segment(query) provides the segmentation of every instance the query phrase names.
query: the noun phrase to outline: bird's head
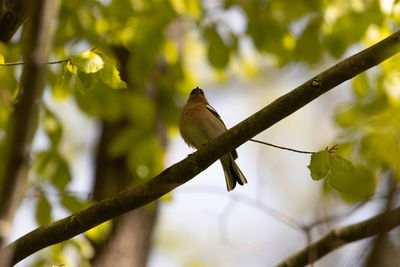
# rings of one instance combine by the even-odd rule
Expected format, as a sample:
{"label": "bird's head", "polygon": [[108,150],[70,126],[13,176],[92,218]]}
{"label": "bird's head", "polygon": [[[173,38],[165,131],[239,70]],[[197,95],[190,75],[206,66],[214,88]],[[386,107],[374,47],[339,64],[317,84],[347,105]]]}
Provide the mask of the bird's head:
{"label": "bird's head", "polygon": [[207,103],[207,101],[205,97],[204,93],[202,89],[198,87],[196,87],[196,88],[192,90],[189,97],[188,102],[191,101],[199,101]]}
{"label": "bird's head", "polygon": [[190,96],[197,95],[197,94],[202,95],[204,95],[204,93],[202,89],[198,87],[197,87],[191,91]]}

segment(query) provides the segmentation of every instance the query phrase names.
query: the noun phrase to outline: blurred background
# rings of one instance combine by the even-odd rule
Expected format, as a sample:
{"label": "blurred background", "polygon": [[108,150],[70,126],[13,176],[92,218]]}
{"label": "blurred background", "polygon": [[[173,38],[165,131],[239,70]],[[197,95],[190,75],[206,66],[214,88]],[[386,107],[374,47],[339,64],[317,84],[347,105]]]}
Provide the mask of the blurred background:
{"label": "blurred background", "polygon": [[[343,59],[381,40],[397,30],[400,19],[400,2],[393,0],[297,0],[228,0],[224,1],[170,0],[71,0],[60,2],[48,62],[71,58],[70,62],[48,65],[29,159],[24,191],[14,217],[10,242],[40,226],[61,219],[90,205],[95,201],[110,197],[124,189],[145,182],[193,152],[179,136],[178,125],[180,112],[191,90],[197,86],[203,89],[210,104],[218,111],[228,128],[232,127],[291,90]],[[254,138],[294,149],[316,152],[337,144],[341,156],[367,168],[373,183],[373,191],[360,195],[351,188],[344,193],[338,192],[324,179],[315,182],[309,174],[310,155],[292,152],[250,142],[239,147],[237,163],[247,178],[249,184],[227,193],[222,166],[217,162],[190,181],[155,202],[107,222],[81,235],[43,250],[21,262],[16,266],[148,266],[153,267],[194,266],[273,266],[335,228],[364,220],[384,211],[397,203],[397,181],[400,162],[400,93],[397,55],[384,63],[335,88]],[[399,233],[395,228],[379,242],[372,238],[346,245],[316,262],[314,266],[400,266]],[[23,66],[0,66],[0,137],[4,145],[10,132],[7,127],[20,93]],[[23,60],[24,34],[24,15],[14,33],[2,38],[0,53],[6,63]],[[71,67],[82,51],[89,51],[111,71],[105,72]]]}

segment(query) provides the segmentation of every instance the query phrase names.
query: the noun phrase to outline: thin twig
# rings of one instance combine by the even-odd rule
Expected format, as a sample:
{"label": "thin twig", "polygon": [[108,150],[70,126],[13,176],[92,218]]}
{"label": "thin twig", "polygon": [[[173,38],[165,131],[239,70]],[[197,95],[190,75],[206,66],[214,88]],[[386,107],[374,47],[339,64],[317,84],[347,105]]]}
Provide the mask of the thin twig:
{"label": "thin twig", "polygon": [[[16,62],[12,62],[0,64],[0,66],[7,66],[24,65],[28,63],[25,61],[18,61]],[[39,64],[59,64],[64,63],[70,61],[70,59],[64,59],[62,60],[54,61],[38,63]]]}
{"label": "thin twig", "polygon": [[305,151],[289,148],[276,145],[262,141],[254,139],[249,139],[249,141],[266,145],[277,148],[294,152],[298,153],[309,154],[315,154],[316,152]]}

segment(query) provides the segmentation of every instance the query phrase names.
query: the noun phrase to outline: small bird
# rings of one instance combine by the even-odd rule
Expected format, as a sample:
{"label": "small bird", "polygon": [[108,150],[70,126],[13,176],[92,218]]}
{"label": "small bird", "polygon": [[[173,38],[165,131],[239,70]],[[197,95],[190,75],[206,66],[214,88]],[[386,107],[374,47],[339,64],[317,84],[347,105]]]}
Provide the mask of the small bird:
{"label": "small bird", "polygon": [[[221,118],[214,108],[210,106],[204,94],[203,90],[197,87],[191,91],[189,98],[185,106],[183,107],[180,118],[179,127],[180,133],[185,142],[191,147],[198,149],[226,131],[228,130]],[[224,172],[228,191],[234,190],[237,182],[242,185],[248,182],[234,160],[238,157],[237,151],[234,150],[229,153],[222,156],[220,159]]]}

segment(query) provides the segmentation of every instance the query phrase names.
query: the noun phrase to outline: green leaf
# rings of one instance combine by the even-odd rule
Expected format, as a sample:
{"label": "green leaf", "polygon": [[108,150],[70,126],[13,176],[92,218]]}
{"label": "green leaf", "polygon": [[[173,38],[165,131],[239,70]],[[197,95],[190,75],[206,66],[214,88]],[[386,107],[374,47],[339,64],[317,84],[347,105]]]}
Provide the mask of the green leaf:
{"label": "green leaf", "polygon": [[96,88],[99,83],[99,78],[100,80],[99,73],[92,74],[88,74],[84,72],[78,70],[77,72],[76,79],[76,88],[78,91],[79,92],[84,94]]}
{"label": "green leaf", "polygon": [[[87,50],[82,52],[81,52],[71,58],[71,62],[76,66],[79,71],[86,73],[94,73],[98,71],[103,68],[104,64],[104,63],[100,55],[95,52],[91,50]],[[70,71],[73,73],[71,70]]]}
{"label": "green leaf", "polygon": [[254,14],[254,16],[250,16],[247,29],[247,34],[252,38],[255,45],[258,50],[267,52],[272,53],[279,56],[287,57],[288,51],[282,44],[284,36],[288,34],[288,31],[286,26],[265,13],[268,11],[263,12],[257,11],[257,14]]}
{"label": "green leaf", "polygon": [[36,220],[38,224],[42,226],[43,225],[49,224],[52,220],[51,215],[51,206],[49,202],[45,196],[41,196],[38,201],[37,203],[36,212]]}
{"label": "green leaf", "polygon": [[46,131],[52,143],[53,147],[57,147],[61,139],[62,135],[62,127],[60,123],[53,113],[47,108],[45,108],[45,115],[43,119],[43,124]]}
{"label": "green leaf", "polygon": [[318,62],[322,54],[322,50],[321,43],[319,39],[321,24],[321,17],[316,18],[311,20],[304,31],[301,35],[297,41],[295,50],[296,54],[296,58],[302,60],[306,61],[312,64]]}
{"label": "green leaf", "polygon": [[64,191],[67,185],[72,179],[69,167],[67,161],[61,155],[57,154],[54,158],[54,162],[57,167],[54,174],[51,178],[53,183],[60,191]]}
{"label": "green leaf", "polygon": [[65,159],[54,150],[48,151],[43,151],[37,154],[34,161],[33,166],[33,171],[38,175],[40,179],[48,181],[52,181],[53,184],[61,191],[65,190],[66,185],[71,181],[71,176],[70,172],[69,167]]}
{"label": "green leaf", "polygon": [[336,116],[336,121],[338,125],[344,128],[349,127],[353,127],[357,126],[360,122],[360,116],[362,116],[362,111],[358,106],[355,106],[351,107],[342,107],[343,111],[339,112]]}
{"label": "green leaf", "polygon": [[61,77],[57,75],[57,83],[52,85],[51,87],[54,98],[58,100],[64,100],[71,94],[72,90],[71,82],[73,75],[68,69],[68,65],[67,65],[63,67],[63,72]]}
{"label": "green leaf", "polygon": [[109,152],[111,156],[115,157],[120,156],[124,154],[130,150],[132,146],[135,147],[131,140],[136,140],[136,142],[138,142],[146,136],[138,127],[128,127],[125,129],[121,130],[111,142],[108,151]]}
{"label": "green leaf", "polygon": [[390,131],[386,131],[380,130],[366,135],[362,138],[361,143],[360,150],[362,155],[367,159],[369,164],[380,168],[387,169],[400,165],[400,139],[398,134],[394,130]]}
{"label": "green leaf", "polygon": [[345,12],[338,17],[333,25],[331,30],[325,36],[324,41],[327,49],[334,57],[338,58],[342,56],[349,46],[361,40],[364,36],[369,26],[373,24],[378,26],[383,22],[383,18],[380,6],[379,5],[379,1],[371,1],[365,4],[365,9],[362,11],[358,11],[351,9],[347,12]]}
{"label": "green leaf", "polygon": [[364,199],[374,193],[375,187],[375,180],[374,176],[370,170],[366,167],[361,165],[355,166],[349,161],[344,159],[337,159],[333,161],[333,168],[331,174],[327,177],[327,181],[330,186],[337,191],[341,193],[342,197],[345,201],[351,202],[355,202]]}
{"label": "green leaf", "polygon": [[85,235],[92,241],[97,244],[101,244],[106,240],[110,233],[112,229],[112,221],[107,221],[85,232]]}
{"label": "green leaf", "polygon": [[325,178],[331,168],[331,156],[328,151],[324,151],[326,150],[312,154],[310,163],[308,166],[311,172],[311,176],[313,180],[319,180]]}
{"label": "green leaf", "polygon": [[135,93],[125,98],[126,104],[126,108],[127,108],[126,112],[129,117],[131,121],[137,123],[143,129],[150,129],[154,126],[155,114],[155,109],[154,102],[150,101],[148,97],[142,94]]}
{"label": "green leaf", "polygon": [[49,151],[43,151],[36,154],[32,167],[33,171],[41,177],[39,178],[50,179],[50,175],[54,172],[54,169],[50,162],[51,162],[53,155],[53,153]]}
{"label": "green leaf", "polygon": [[[147,179],[151,177],[162,170],[163,166],[160,160],[163,156],[165,151],[160,145],[156,137],[148,135],[144,138],[135,144],[135,146],[131,148],[127,158],[128,167],[132,173],[143,179]],[[148,153],[149,150],[153,153]]]}
{"label": "green leaf", "polygon": [[[75,94],[75,98],[80,108],[87,113],[91,115],[98,116],[107,120],[115,120],[121,116],[124,108],[128,111],[137,110],[131,106],[127,107],[123,102],[125,101],[129,94],[122,95],[110,89],[111,88],[102,82],[103,81],[98,80],[92,82],[95,83],[95,88],[92,90],[88,90],[84,87],[80,88],[76,88],[80,93]],[[79,86],[83,86],[82,84]]]}
{"label": "green leaf", "polygon": [[369,86],[366,73],[364,72],[355,77],[352,84],[353,86],[353,90],[355,94],[358,98],[361,98],[365,96],[369,90]]}
{"label": "green leaf", "polygon": [[230,57],[230,51],[228,47],[227,47],[222,39],[215,29],[216,28],[210,28],[206,30],[206,35],[208,43],[208,59],[213,66],[217,68],[225,68],[227,65],[229,61]]}
{"label": "green leaf", "polygon": [[325,178],[325,184],[329,185],[333,189],[341,194],[341,196],[345,201],[354,202],[364,199],[373,193],[375,189],[375,179],[373,174],[367,167],[359,165],[354,166],[352,162],[343,158],[339,158],[336,154],[325,151],[321,151],[312,155],[310,164],[308,167],[311,172],[312,180],[319,180]]}
{"label": "green leaf", "polygon": [[63,196],[60,201],[60,204],[72,213],[75,213],[82,209],[84,205],[83,204],[81,201],[76,198],[72,196],[67,195],[63,195]]}
{"label": "green leaf", "polygon": [[127,88],[127,84],[122,80],[121,79],[120,74],[116,67],[115,61],[110,58],[103,56],[104,62],[104,68],[101,69],[99,73],[100,75],[100,79],[106,84],[113,89],[122,89]]}

